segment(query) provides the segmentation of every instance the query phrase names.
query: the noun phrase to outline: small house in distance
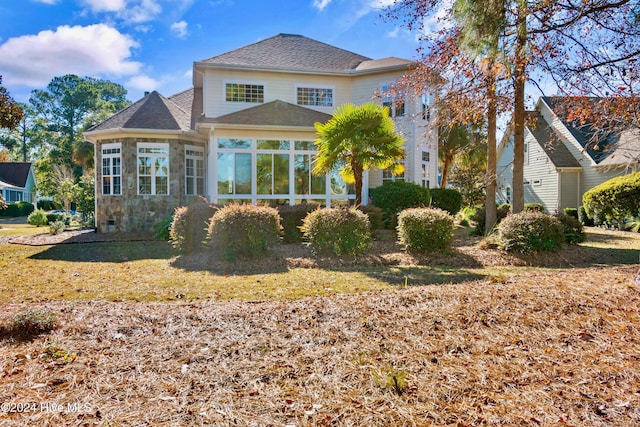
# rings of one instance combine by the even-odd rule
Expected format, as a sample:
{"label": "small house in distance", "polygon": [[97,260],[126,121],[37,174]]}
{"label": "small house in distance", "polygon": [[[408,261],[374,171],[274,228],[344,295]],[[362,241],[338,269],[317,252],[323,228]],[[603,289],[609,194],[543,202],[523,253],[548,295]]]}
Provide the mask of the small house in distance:
{"label": "small house in distance", "polygon": [[[640,132],[636,129],[627,130],[620,135],[610,135],[598,142],[597,147],[592,143],[593,132],[587,127],[567,120],[562,107],[562,97],[541,97],[530,115],[531,119],[525,130],[524,193],[525,203],[541,203],[548,213],[562,212],[566,208],[578,208],[582,203],[582,196],[588,190],[614,177],[640,170]],[[497,191],[496,198],[499,203],[512,203],[513,133],[508,130],[498,147],[497,176]]]}
{"label": "small house in distance", "polygon": [[[194,63],[193,70],[193,87],[170,97],[153,92],[86,132],[84,137],[95,146],[96,172],[96,226],[99,231],[150,231],[178,206],[188,204],[193,196],[202,195],[215,204],[244,203],[292,204],[316,201],[323,205],[344,204],[355,198],[353,187],[346,185],[336,171],[320,176],[311,174],[316,138],[314,123],[328,121],[337,107],[346,103],[360,104],[374,100],[376,93],[391,93],[390,88],[415,65],[412,61],[398,58],[373,59],[299,35],[279,34],[270,38]],[[402,179],[427,187],[437,184],[437,132],[433,126],[432,97],[428,92],[408,96],[401,92],[396,96],[376,100],[389,108],[397,129],[405,138],[405,174],[397,177],[383,170],[369,171],[365,177],[363,200],[367,201],[368,189],[382,184],[385,180]]]}
{"label": "small house in distance", "polygon": [[35,186],[36,182],[32,164],[28,162],[0,162],[0,194],[7,203],[23,201],[35,204],[36,198]]}

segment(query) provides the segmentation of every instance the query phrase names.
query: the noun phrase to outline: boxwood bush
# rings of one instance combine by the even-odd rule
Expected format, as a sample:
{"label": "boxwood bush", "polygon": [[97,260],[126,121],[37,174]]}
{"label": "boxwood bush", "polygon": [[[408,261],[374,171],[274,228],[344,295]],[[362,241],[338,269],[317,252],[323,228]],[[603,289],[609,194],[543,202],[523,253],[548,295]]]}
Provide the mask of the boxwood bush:
{"label": "boxwood bush", "polygon": [[[486,220],[486,210],[484,206],[483,206],[476,209],[471,218],[476,223],[475,234],[480,235],[485,235],[487,230],[485,230]],[[497,206],[496,217],[496,227],[510,212],[511,208],[511,204],[502,204]]]}
{"label": "boxwood bush", "polygon": [[245,204],[231,204],[221,208],[214,213],[209,226],[209,244],[215,252],[230,261],[235,260],[238,256],[255,257],[265,253],[267,249],[280,241],[281,224],[278,212],[275,208]]}
{"label": "boxwood bush", "polygon": [[169,230],[169,239],[173,247],[186,254],[190,253],[203,248],[206,242],[210,220],[213,216],[216,210],[214,206],[209,205],[205,198],[198,196],[187,206],[178,207],[174,211],[172,221]]}
{"label": "boxwood bush", "polygon": [[385,227],[389,229],[395,229],[397,225],[397,216],[399,212],[405,209],[415,207],[425,207],[429,205],[431,198],[429,189],[415,184],[402,181],[387,181],[382,185],[371,190],[371,198],[373,205],[382,209]]}
{"label": "boxwood bush", "polygon": [[576,244],[584,241],[584,237],[583,226],[580,222],[576,217],[565,214],[556,214],[555,217],[559,220],[562,225],[565,243],[570,244]]}
{"label": "boxwood bush", "polygon": [[445,210],[452,215],[456,215],[461,209],[463,200],[462,195],[460,192],[454,189],[442,188],[430,189],[431,199],[431,206],[437,208]]}
{"label": "boxwood bush", "polygon": [[524,253],[540,251],[553,251],[561,248],[565,238],[562,225],[558,219],[550,215],[535,211],[524,211],[517,214],[507,216],[498,226],[498,241],[501,248],[508,251]]}
{"label": "boxwood bush", "polygon": [[640,215],[640,171],[611,179],[587,191],[583,196],[583,204],[587,215],[591,218],[593,218],[596,225],[605,224],[610,224],[624,229],[624,222],[625,218],[634,218]]}
{"label": "boxwood bush", "polygon": [[574,219],[579,219],[578,210],[577,208],[565,208],[564,210],[564,214],[576,218]]}
{"label": "boxwood bush", "polygon": [[289,205],[282,205],[277,207],[283,229],[283,242],[288,243],[294,243],[301,242],[303,238],[303,234],[300,228],[303,224],[304,218],[311,212],[319,208],[319,204],[307,203],[304,203],[291,206]]}
{"label": "boxwood bush", "polygon": [[331,208],[318,209],[309,213],[303,222],[302,230],[305,238],[317,254],[323,254],[332,253],[336,255],[357,255],[363,253],[371,246],[371,231],[368,216],[364,213],[353,208],[337,207]]}
{"label": "boxwood bush", "polygon": [[8,203],[5,209],[0,210],[0,216],[13,217],[27,216],[34,211],[34,205],[28,202],[20,201],[18,202],[14,202]]}
{"label": "boxwood bush", "polygon": [[543,212],[545,211],[544,206],[543,204],[539,203],[525,203],[524,206],[524,210],[527,211],[534,211]]}
{"label": "boxwood bush", "polygon": [[583,226],[594,226],[594,220],[587,213],[583,205],[578,208],[578,219]]}
{"label": "boxwood bush", "polygon": [[436,208],[409,208],[401,212],[398,217],[398,238],[400,243],[404,245],[409,252],[420,253],[426,253],[438,251],[444,251],[450,248],[453,236],[454,219],[447,211]]}
{"label": "boxwood bush", "polygon": [[369,219],[371,230],[375,230],[384,229],[385,226],[383,220],[383,216],[382,209],[376,206],[372,205],[363,205],[357,208],[367,215]]}

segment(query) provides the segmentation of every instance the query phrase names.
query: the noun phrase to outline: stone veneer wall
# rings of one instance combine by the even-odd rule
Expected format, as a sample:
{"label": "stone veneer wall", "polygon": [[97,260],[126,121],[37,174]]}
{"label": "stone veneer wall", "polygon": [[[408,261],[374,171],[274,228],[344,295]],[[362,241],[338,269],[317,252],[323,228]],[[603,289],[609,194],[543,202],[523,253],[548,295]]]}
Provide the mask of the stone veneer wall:
{"label": "stone veneer wall", "polygon": [[[157,226],[171,214],[176,207],[186,205],[190,197],[185,195],[185,145],[204,145],[189,141],[161,138],[122,138],[98,141],[96,153],[96,201],[97,205],[95,215],[98,232],[143,232],[156,231]],[[137,186],[137,144],[140,142],[169,143],[169,195],[138,195]],[[121,143],[122,147],[121,153],[122,157],[121,171],[122,195],[102,195],[102,144]]]}

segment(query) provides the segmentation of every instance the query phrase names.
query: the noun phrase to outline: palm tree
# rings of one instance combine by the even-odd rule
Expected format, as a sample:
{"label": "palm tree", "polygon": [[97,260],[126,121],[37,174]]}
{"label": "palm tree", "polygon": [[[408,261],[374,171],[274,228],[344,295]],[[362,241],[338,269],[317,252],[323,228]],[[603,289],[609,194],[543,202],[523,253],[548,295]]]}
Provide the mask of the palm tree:
{"label": "palm tree", "polygon": [[346,183],[355,183],[356,198],[355,203],[358,207],[362,201],[363,171],[373,168],[382,169],[389,169],[395,174],[403,173],[404,167],[399,161],[405,157],[403,147],[404,139],[395,129],[395,123],[389,115],[389,110],[372,102],[358,106],[351,104],[344,104],[336,109],[332,118],[324,124],[320,123],[314,123],[318,137],[315,142],[318,152],[314,159],[313,173],[318,175],[325,174],[335,168],[340,168],[340,174]]}

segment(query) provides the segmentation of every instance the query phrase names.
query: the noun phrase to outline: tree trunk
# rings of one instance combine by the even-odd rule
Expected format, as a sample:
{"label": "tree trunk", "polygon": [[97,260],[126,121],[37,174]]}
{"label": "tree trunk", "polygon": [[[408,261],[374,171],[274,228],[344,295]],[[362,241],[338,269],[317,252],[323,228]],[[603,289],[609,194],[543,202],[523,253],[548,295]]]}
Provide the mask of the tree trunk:
{"label": "tree trunk", "polygon": [[362,198],[363,176],[363,169],[362,165],[358,164],[353,164],[352,169],[354,174],[356,199],[355,200],[355,208],[360,207],[362,203]]}
{"label": "tree trunk", "polygon": [[489,234],[492,230],[497,220],[496,197],[496,139],[497,115],[495,76],[493,73],[492,66],[490,66],[489,71],[487,85],[488,83],[487,94],[488,101],[487,120],[487,165],[485,181],[486,187],[485,210],[486,214],[485,223],[485,233]]}
{"label": "tree trunk", "polygon": [[513,115],[514,135],[514,151],[512,188],[513,192],[512,209],[513,213],[521,212],[524,208],[524,142],[525,120],[525,103],[526,57],[527,51],[526,47],[527,37],[526,11],[527,7],[526,0],[518,0],[517,6],[516,31],[517,31],[516,40],[514,82],[514,111]]}
{"label": "tree trunk", "polygon": [[440,187],[442,189],[446,188],[449,172],[450,166],[453,160],[453,156],[448,152],[447,152],[444,157],[443,162],[443,166]]}

